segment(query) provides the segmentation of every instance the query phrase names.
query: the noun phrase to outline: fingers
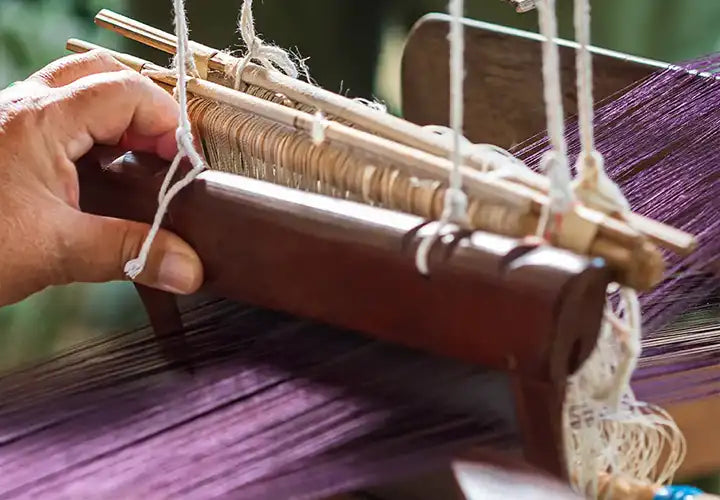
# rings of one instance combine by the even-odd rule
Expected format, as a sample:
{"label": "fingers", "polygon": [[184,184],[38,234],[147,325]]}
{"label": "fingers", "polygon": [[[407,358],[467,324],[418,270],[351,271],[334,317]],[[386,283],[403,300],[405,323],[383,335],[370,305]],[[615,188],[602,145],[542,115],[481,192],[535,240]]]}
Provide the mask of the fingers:
{"label": "fingers", "polygon": [[118,145],[122,148],[129,151],[139,151],[155,153],[161,158],[168,160],[174,158],[178,151],[177,141],[175,135],[174,130],[163,135],[157,136],[144,136],[131,131],[125,132]]}
{"label": "fingers", "polygon": [[171,158],[168,135],[173,134],[178,122],[179,108],[172,96],[153,83],[150,79],[130,70],[109,72],[81,77],[62,89],[60,99],[60,119],[71,126],[67,132],[65,142],[67,156],[74,161],[87,152],[94,143],[113,145],[119,144],[123,138],[135,140],[140,149],[157,154],[167,159]]}
{"label": "fingers", "polygon": [[29,77],[26,81],[33,83],[37,83],[48,87],[55,88],[65,86],[70,84],[81,78],[95,74],[109,72],[128,70],[129,68],[116,60],[107,52],[100,50],[94,50],[86,53],[71,55],[55,61],[50,64]]}
{"label": "fingers", "polygon": [[[67,214],[66,233],[63,238],[65,247],[62,252],[65,256],[62,273],[66,282],[102,282],[127,279],[124,273],[124,267],[127,262],[137,256],[149,230],[149,226],[139,223],[110,218],[100,217],[73,211]],[[188,294],[197,291],[203,280],[203,271],[201,261],[192,248],[175,235],[166,231],[160,231],[153,243],[145,269],[136,281],[141,284],[164,291],[179,294]]]}

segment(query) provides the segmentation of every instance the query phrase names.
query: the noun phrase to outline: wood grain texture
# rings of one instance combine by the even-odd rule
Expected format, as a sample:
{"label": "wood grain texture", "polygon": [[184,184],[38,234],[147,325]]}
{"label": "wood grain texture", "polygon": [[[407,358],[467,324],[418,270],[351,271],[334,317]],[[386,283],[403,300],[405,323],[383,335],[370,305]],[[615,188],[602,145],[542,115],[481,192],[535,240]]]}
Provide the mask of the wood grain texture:
{"label": "wood grain texture", "polygon": [[720,412],[720,396],[716,395],[673,405],[667,409],[686,437],[688,449],[688,455],[678,475],[683,478],[691,478],[711,474],[717,474],[720,464],[720,429],[717,423]]}
{"label": "wood grain texture", "polygon": [[[228,174],[205,172],[171,204],[166,225],[196,248],[205,266],[205,289],[215,295],[246,302],[374,336],[387,341],[507,371],[516,378],[520,427],[529,460],[557,475],[564,474],[558,442],[560,427],[560,405],[548,403],[548,394],[562,394],[566,378],[589,354],[596,343],[605,292],[611,273],[600,262],[550,248],[525,246],[513,240],[483,233],[448,235],[431,251],[431,277],[422,277],[415,268],[414,256],[425,227],[421,218],[304,192]],[[83,211],[147,222],[154,216],[157,192],[168,164],[152,157],[128,154],[112,162],[115,154],[101,147],[86,157],[79,168]],[[166,302],[150,304],[150,318],[174,318]]]}
{"label": "wood grain texture", "polygon": [[[466,136],[475,143],[490,143],[509,148],[544,130],[546,121],[542,90],[541,67],[542,63],[540,38],[535,34],[508,29],[481,22],[466,20],[466,37],[465,128]],[[406,44],[402,64],[402,97],[404,118],[422,125],[447,125],[449,105],[449,48],[447,37],[449,26],[447,16],[434,14],[421,19],[414,28]],[[594,48],[594,92],[598,100],[607,98],[663,67],[661,63]],[[560,45],[562,79],[565,111],[569,116],[577,113],[575,81],[575,52],[573,43],[562,41]]]}

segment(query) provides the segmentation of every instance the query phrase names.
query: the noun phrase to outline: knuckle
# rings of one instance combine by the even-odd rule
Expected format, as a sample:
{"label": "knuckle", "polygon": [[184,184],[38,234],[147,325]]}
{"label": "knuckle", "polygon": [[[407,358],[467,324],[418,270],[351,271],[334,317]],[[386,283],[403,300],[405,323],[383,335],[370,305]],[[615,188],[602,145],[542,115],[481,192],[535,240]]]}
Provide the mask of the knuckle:
{"label": "knuckle", "polygon": [[86,53],[86,61],[97,63],[100,65],[105,66],[111,67],[116,66],[116,62],[114,58],[110,53],[104,50],[100,49],[94,49]]}
{"label": "knuckle", "polygon": [[43,120],[43,117],[47,115],[46,106],[45,107],[39,98],[25,98],[16,102],[12,106],[5,110],[3,122],[5,122],[5,128],[10,133],[17,132],[23,137],[27,137],[27,135],[37,129]]}
{"label": "knuckle", "polygon": [[129,90],[134,90],[144,85],[145,83],[145,78],[138,73],[130,69],[124,69],[118,72],[119,78],[123,83]]}
{"label": "knuckle", "polygon": [[94,93],[94,97],[98,97],[98,93],[110,98],[128,95],[138,91],[143,82],[141,75],[131,70],[121,70],[111,74],[105,79],[89,87],[88,90]]}

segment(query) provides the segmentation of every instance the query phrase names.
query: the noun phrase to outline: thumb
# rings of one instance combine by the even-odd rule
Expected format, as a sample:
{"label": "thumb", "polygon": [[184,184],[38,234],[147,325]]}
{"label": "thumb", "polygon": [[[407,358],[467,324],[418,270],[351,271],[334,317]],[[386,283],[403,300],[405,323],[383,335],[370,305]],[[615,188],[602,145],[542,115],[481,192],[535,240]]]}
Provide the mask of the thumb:
{"label": "thumb", "polygon": [[[125,220],[91,215],[74,211],[74,221],[66,226],[69,233],[64,239],[66,245],[63,261],[63,274],[72,282],[103,282],[128,279],[123,270],[126,263],[137,256],[150,228],[148,225]],[[203,280],[203,270],[201,261],[193,249],[177,236],[162,229],[157,235],[152,245],[144,271],[137,277],[136,282],[149,287],[177,294],[189,294],[197,291]]]}

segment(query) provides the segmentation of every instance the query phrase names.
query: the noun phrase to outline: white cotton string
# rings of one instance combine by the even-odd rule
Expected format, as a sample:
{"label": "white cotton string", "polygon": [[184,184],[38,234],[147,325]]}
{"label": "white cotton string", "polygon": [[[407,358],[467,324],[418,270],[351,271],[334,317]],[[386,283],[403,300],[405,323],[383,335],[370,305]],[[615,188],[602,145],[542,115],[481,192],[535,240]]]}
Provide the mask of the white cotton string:
{"label": "white cotton string", "polygon": [[242,76],[245,69],[251,61],[256,61],[267,70],[280,70],[287,75],[298,79],[299,72],[297,67],[287,52],[281,48],[266,44],[256,33],[252,8],[253,0],[244,0],[241,10],[241,15],[238,24],[238,30],[247,49],[245,56],[234,61],[226,70],[226,74],[233,76],[235,89],[239,90],[242,85]]}
{"label": "white cotton string", "polygon": [[[684,438],[671,417],[660,409],[636,400],[630,384],[641,352],[641,309],[637,291],[627,288],[610,287],[608,291],[608,299],[600,336],[595,351],[579,372],[569,379],[564,414],[566,456],[576,489],[591,498],[597,498],[597,473],[624,474],[638,480],[666,485],[682,462],[686,451]],[[582,149],[577,163],[578,177],[573,192],[586,205],[609,214],[623,215],[631,209],[618,186],[605,173],[603,156],[596,150],[594,134],[594,117],[592,59],[590,51],[590,31],[591,25],[590,0],[575,0],[575,28],[579,49],[577,53],[577,81],[580,137]]]}
{"label": "white cotton string", "polygon": [[326,139],[326,130],[329,124],[324,115],[321,111],[317,111],[314,116],[311,132],[311,138],[314,145],[317,146],[321,145]]}
{"label": "white cotton string", "polygon": [[[206,167],[200,154],[195,149],[190,120],[187,109],[187,74],[189,70],[192,75],[197,76],[197,71],[190,47],[184,0],[174,0],[175,20],[176,35],[178,40],[177,54],[174,62],[177,72],[177,84],[175,93],[177,97],[180,109],[179,123],[176,133],[178,152],[167,173],[158,196],[158,207],[150,230],[142,246],[138,257],[126,263],[124,271],[132,280],[138,277],[144,270],[152,244],[159,230],[170,203],[176,194],[192,182]],[[181,161],[185,156],[190,160],[192,168],[183,178],[170,187],[172,181]]]}
{"label": "white cotton string", "polygon": [[592,60],[589,48],[590,44],[591,19],[590,2],[586,0],[575,0],[574,17],[576,40],[580,46],[576,53],[576,80],[578,92],[579,125],[582,150],[589,153],[595,150],[593,123],[594,119]]}
{"label": "white cotton string", "polygon": [[[529,184],[535,180],[535,174],[525,163],[500,146],[483,143],[473,143],[465,137],[461,137],[462,147],[466,157],[480,164],[480,172],[489,178],[503,178],[526,179]],[[427,125],[422,128],[446,143],[447,147],[451,149],[454,132],[448,127],[436,125]]]}
{"label": "white cotton string", "polygon": [[[579,47],[577,51],[577,86],[579,117],[579,127],[582,150],[579,156],[577,166],[579,178],[575,186],[576,195],[587,205],[608,213],[623,213],[630,210],[629,204],[619,188],[605,173],[603,156],[595,149],[594,130],[594,113],[592,56],[590,52],[591,34],[591,15],[590,0],[575,0],[574,15],[576,36]],[[611,406],[617,408],[624,388],[628,387],[640,353],[640,342],[641,330],[639,304],[636,291],[622,289],[619,297],[628,320],[626,329],[616,329],[616,333],[620,341],[622,358],[619,363],[613,383],[605,392]]]}
{"label": "white cotton string", "polygon": [[575,200],[571,185],[572,181],[567,155],[567,148],[564,133],[564,114],[562,98],[561,79],[559,60],[559,53],[556,41],[557,35],[557,23],[555,5],[555,0],[540,0],[535,3],[538,10],[540,32],[544,39],[543,44],[543,59],[542,70],[544,85],[544,95],[548,133],[552,150],[545,154],[541,162],[541,167],[546,173],[550,182],[549,191],[550,203],[545,207],[538,230],[538,236],[544,236],[551,218],[554,216],[559,218],[570,210]]}
{"label": "white cotton string", "polygon": [[582,150],[577,162],[578,179],[575,185],[575,194],[585,205],[606,213],[623,213],[630,210],[630,206],[618,186],[610,179],[605,170],[603,156],[595,149],[594,128],[594,112],[592,56],[590,51],[591,33],[591,9],[589,0],[575,0],[575,8],[574,17],[576,36],[579,47],[577,54],[577,79],[579,127]]}
{"label": "white cotton string", "polygon": [[428,260],[430,251],[434,243],[448,224],[456,224],[464,227],[468,225],[468,198],[463,189],[463,181],[461,167],[464,155],[463,148],[465,138],[463,134],[464,122],[464,85],[465,75],[464,58],[465,46],[463,21],[464,9],[464,0],[450,0],[449,11],[451,22],[449,39],[450,43],[450,124],[453,131],[451,160],[452,158],[452,169],[449,180],[449,188],[446,192],[443,212],[432,235],[425,238],[421,241],[416,254],[416,266],[423,275],[429,274]]}

